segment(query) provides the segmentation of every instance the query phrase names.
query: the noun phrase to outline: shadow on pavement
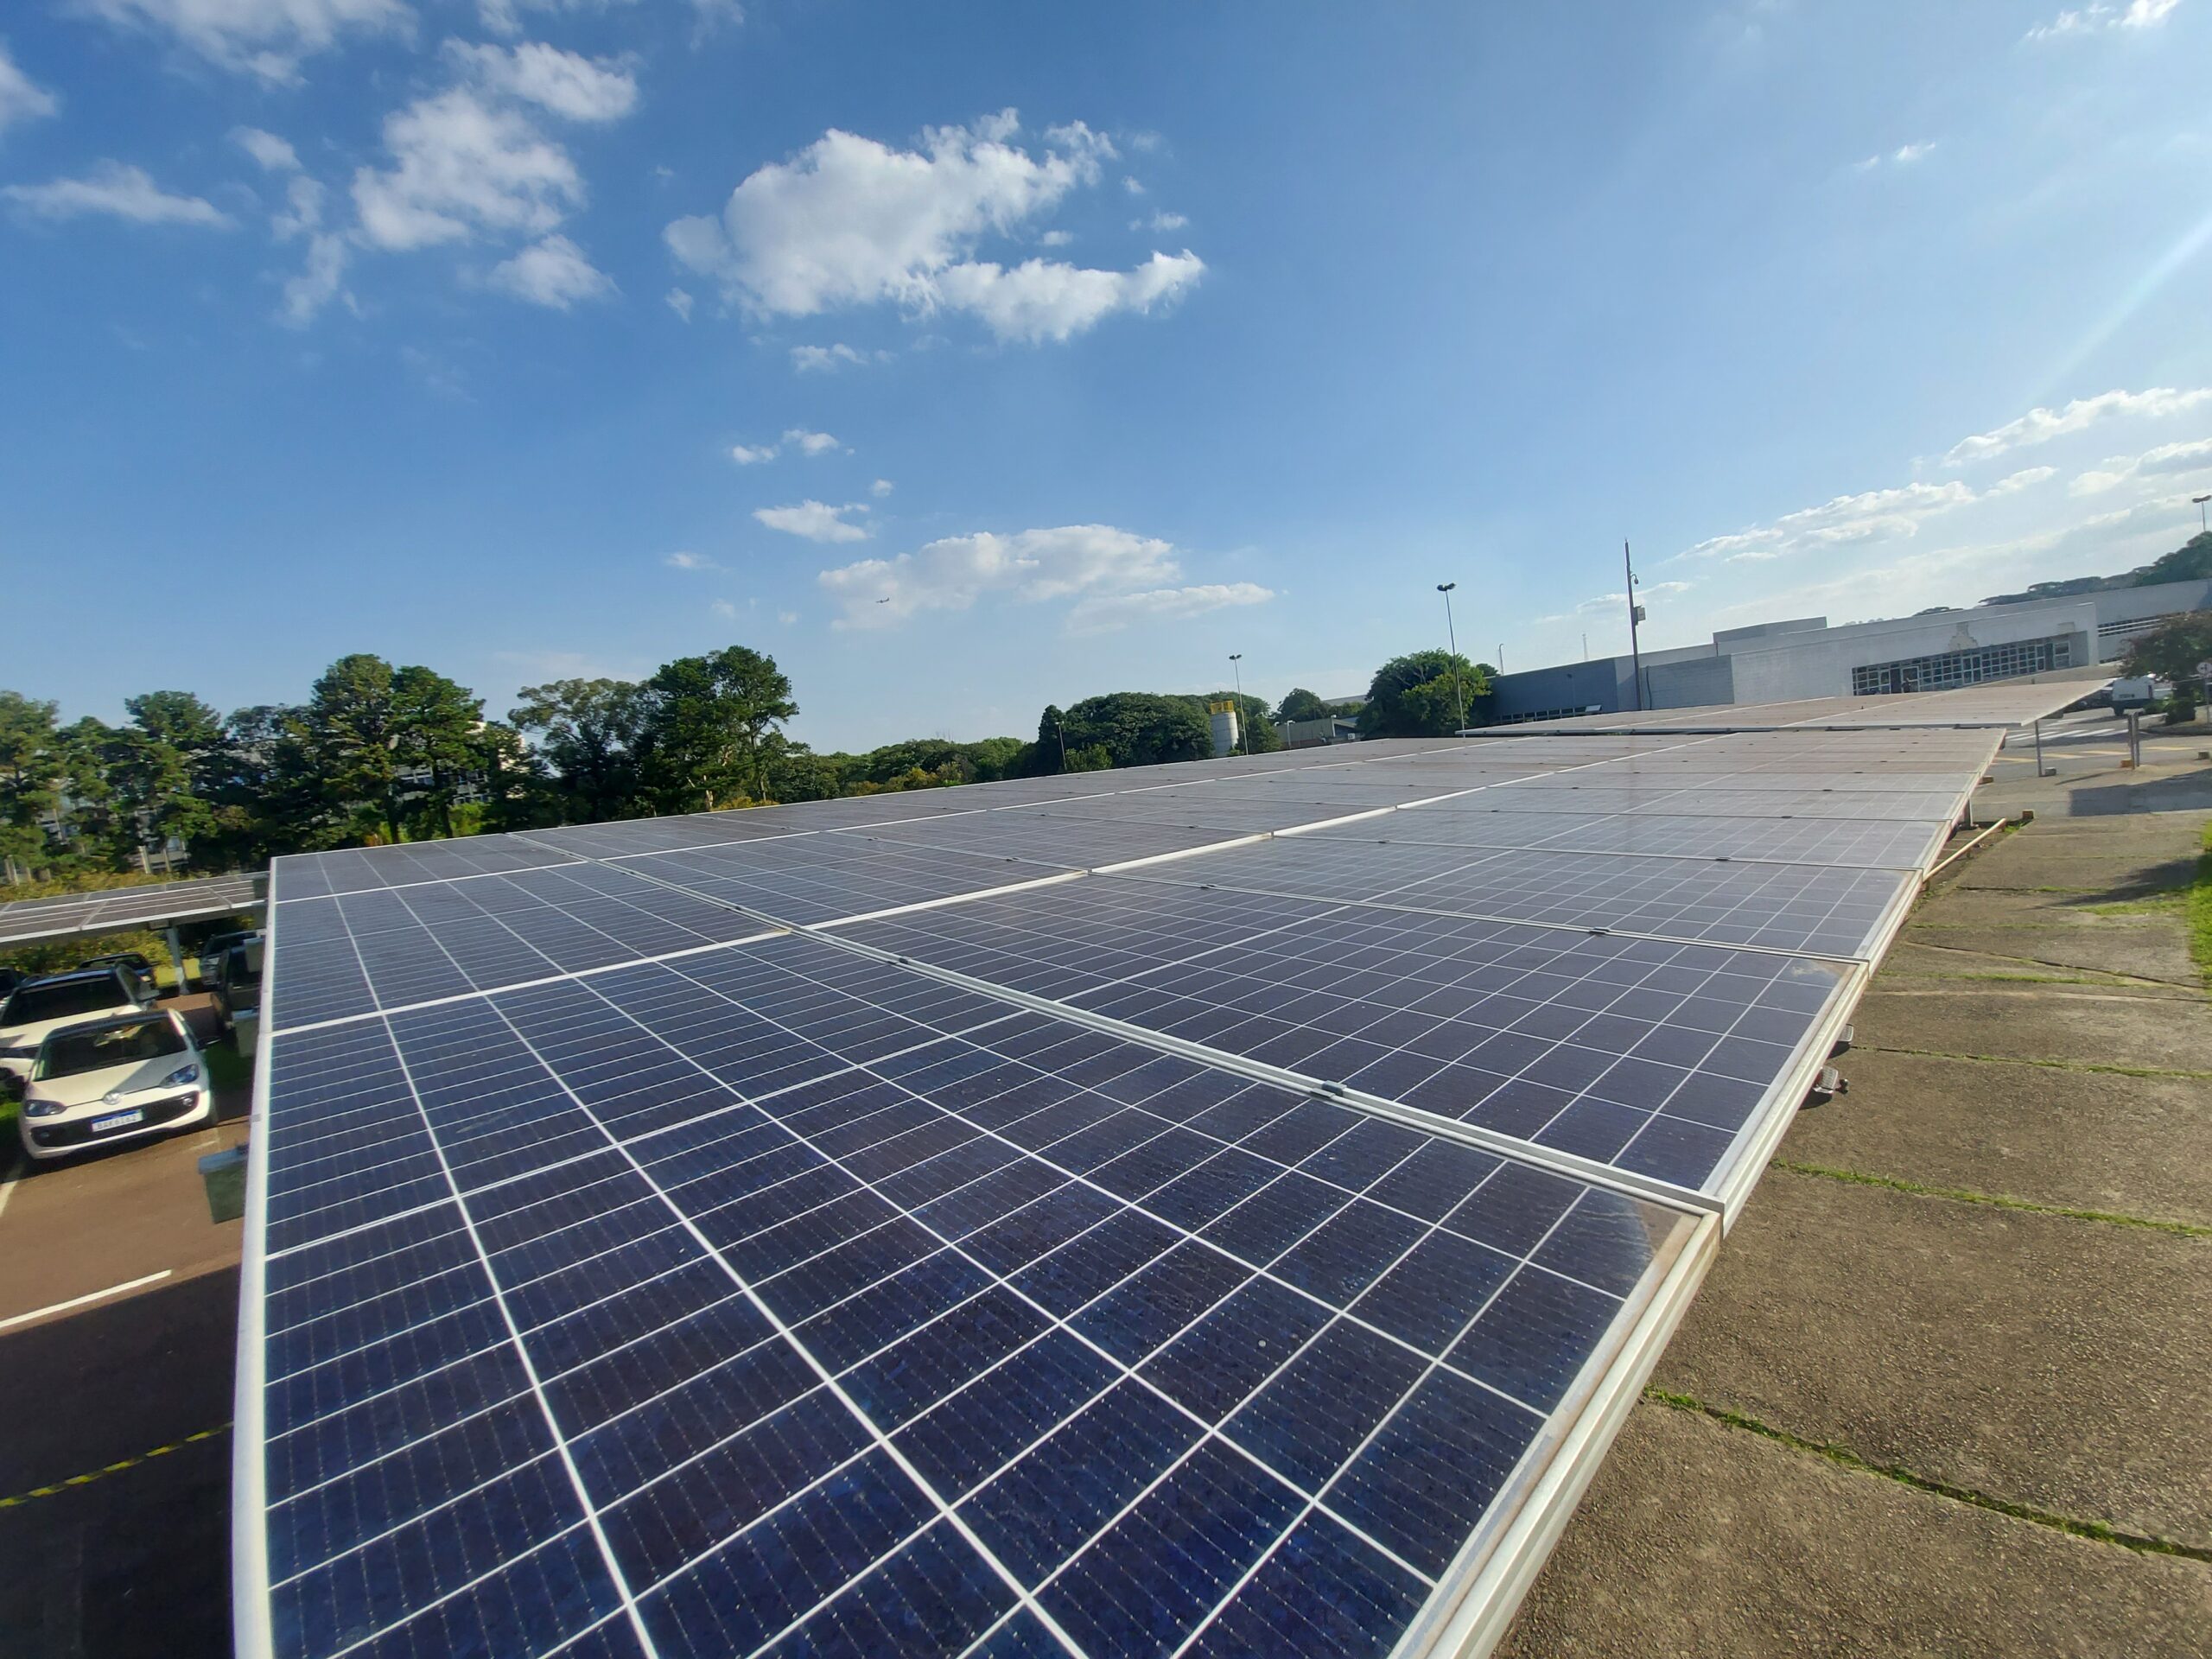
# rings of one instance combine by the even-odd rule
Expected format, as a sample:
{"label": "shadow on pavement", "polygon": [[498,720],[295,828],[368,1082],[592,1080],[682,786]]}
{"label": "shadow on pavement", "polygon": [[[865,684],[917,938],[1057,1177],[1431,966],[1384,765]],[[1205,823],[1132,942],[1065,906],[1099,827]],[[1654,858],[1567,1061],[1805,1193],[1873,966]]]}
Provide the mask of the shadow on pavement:
{"label": "shadow on pavement", "polygon": [[228,1614],[229,1433],[179,1446],[191,1434],[226,1426],[231,1416],[238,1273],[235,1268],[207,1273],[122,1300],[0,1336],[0,1367],[12,1410],[0,1444],[0,1497],[14,1497],[170,1446],[178,1448],[59,1493],[0,1509],[0,1652],[13,1659],[219,1659],[230,1651]]}
{"label": "shadow on pavement", "polygon": [[2072,817],[2113,816],[2212,809],[2212,768],[2202,768],[2187,773],[2139,782],[2130,781],[2095,786],[2077,786],[2071,791],[2069,812]]}

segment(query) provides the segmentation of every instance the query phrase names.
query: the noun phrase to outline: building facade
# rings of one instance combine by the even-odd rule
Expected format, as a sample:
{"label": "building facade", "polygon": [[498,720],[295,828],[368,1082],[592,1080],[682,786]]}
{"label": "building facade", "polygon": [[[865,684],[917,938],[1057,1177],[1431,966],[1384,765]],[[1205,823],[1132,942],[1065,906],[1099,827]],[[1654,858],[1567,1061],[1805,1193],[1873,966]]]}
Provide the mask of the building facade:
{"label": "building facade", "polygon": [[1641,695],[1631,658],[1624,656],[1501,676],[1495,679],[1491,718],[1503,723],[1591,713],[1944,690],[2033,672],[2116,661],[2132,640],[2177,614],[2212,607],[2212,581],[2191,581],[1961,609],[1831,627],[1823,617],[1795,619],[1721,632],[1707,645],[1643,653]]}

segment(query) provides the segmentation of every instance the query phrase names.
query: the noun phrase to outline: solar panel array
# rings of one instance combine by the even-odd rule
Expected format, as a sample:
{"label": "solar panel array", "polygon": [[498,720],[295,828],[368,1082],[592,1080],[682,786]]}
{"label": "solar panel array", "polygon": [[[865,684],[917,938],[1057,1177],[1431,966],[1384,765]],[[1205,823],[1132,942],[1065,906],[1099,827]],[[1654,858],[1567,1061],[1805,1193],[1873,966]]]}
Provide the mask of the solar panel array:
{"label": "solar panel array", "polygon": [[238,914],[255,909],[263,899],[266,878],[249,874],[235,874],[170,883],[148,884],[0,902],[0,948],[45,939],[83,936]]}
{"label": "solar panel array", "polygon": [[1463,1651],[1495,1638],[1797,1103],[1999,740],[1993,729],[1878,733],[1798,728],[1728,734],[1529,735],[1406,742],[283,859],[275,868],[241,1327],[236,1612],[247,1655],[1201,1654]]}

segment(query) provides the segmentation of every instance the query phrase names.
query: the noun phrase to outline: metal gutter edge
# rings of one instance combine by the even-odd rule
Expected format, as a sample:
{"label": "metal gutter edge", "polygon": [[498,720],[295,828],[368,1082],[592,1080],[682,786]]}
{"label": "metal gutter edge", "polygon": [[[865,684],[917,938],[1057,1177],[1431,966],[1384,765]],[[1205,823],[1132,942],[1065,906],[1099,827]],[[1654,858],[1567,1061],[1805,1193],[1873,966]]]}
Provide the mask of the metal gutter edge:
{"label": "metal gutter edge", "polygon": [[[248,1129],[248,1155],[239,1290],[232,1457],[232,1621],[236,1659],[270,1659],[274,1652],[267,1547],[264,1427],[265,1249],[270,1147],[268,1112],[275,1022],[264,1014],[258,1020]],[[279,923],[279,905],[270,903],[264,925],[264,960],[274,962]],[[273,976],[264,986],[264,1001],[273,988]]]}

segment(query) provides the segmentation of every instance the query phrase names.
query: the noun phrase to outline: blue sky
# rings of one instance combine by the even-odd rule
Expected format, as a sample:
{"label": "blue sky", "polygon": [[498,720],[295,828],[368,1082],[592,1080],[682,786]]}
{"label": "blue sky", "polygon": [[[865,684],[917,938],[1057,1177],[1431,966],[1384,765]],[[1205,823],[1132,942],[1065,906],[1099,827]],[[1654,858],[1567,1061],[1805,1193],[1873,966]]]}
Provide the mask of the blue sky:
{"label": "blue sky", "polygon": [[1209,690],[1242,651],[1247,690],[1355,692],[1382,658],[1441,640],[1436,582],[1456,579],[1461,646],[1517,669],[1624,647],[1618,550],[1633,538],[1658,645],[1783,613],[1858,620],[2144,561],[2185,537],[2212,472],[2212,0],[1605,7],[857,5],[834,0],[25,0],[0,29],[0,548],[11,624],[0,683],[111,719],[130,690],[178,684],[226,706],[296,698],[332,657],[362,649],[452,672],[503,713],[516,686],[567,674],[641,675],[668,657],[741,642],[772,652],[795,681],[799,735],[823,747],[1031,731],[1041,705],[1115,689]]}

